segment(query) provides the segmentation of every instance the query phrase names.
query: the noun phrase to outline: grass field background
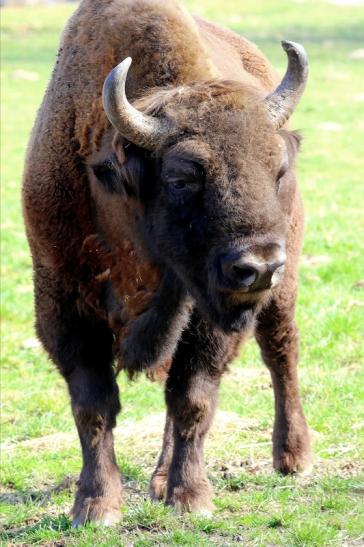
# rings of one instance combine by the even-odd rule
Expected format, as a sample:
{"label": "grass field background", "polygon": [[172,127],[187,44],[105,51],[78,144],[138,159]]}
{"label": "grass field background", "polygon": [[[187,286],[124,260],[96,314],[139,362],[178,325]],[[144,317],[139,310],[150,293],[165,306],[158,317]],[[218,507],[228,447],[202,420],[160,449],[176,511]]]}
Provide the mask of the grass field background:
{"label": "grass field background", "polygon": [[207,445],[208,470],[215,489],[216,512],[211,519],[188,515],[180,517],[172,509],[147,501],[147,480],[160,446],[164,408],[162,388],[141,378],[136,384],[119,377],[123,406],[116,434],[117,455],[125,480],[127,503],[120,526],[105,531],[91,525],[81,530],[71,530],[68,516],[81,459],[64,383],[34,338],[31,264],[21,216],[20,184],[27,139],[53,64],[62,26],[74,7],[2,8],[2,293],[2,494],[2,541],[6,544],[83,545],[213,545],[364,546],[364,396],[363,349],[364,281],[363,263],[364,161],[364,7],[336,6],[319,0],[284,1],[187,1],[191,10],[234,29],[257,43],[282,74],[287,60],[278,43],[283,38],[302,42],[309,52],[311,71],[310,82],[292,123],[305,138],[297,167],[306,208],[306,233],[297,316],[301,332],[300,380],[304,406],[312,432],[316,465],[312,476],[282,478],[272,472],[270,438],[273,419],[273,398],[269,378],[252,341],[246,345],[223,382],[218,415]]}

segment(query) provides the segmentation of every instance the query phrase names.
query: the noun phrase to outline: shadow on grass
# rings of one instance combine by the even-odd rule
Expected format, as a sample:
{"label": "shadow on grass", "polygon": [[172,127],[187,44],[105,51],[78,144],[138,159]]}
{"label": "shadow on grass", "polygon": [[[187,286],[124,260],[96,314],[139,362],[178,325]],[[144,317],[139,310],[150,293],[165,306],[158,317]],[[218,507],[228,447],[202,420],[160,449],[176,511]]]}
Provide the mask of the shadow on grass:
{"label": "shadow on grass", "polygon": [[41,535],[43,531],[61,533],[67,532],[72,529],[71,520],[67,515],[63,514],[55,517],[46,516],[36,523],[17,528],[10,528],[1,532],[0,535],[0,541],[8,541],[13,539],[17,539],[21,540],[22,536],[26,536],[28,540],[31,536],[35,536],[33,541],[37,541],[37,536]]}
{"label": "shadow on grass", "polygon": [[5,492],[0,495],[0,502],[12,505],[35,503],[40,506],[45,505],[50,502],[52,495],[65,491],[72,492],[77,480],[75,476],[66,476],[61,483],[44,490],[36,491],[31,490],[20,492]]}

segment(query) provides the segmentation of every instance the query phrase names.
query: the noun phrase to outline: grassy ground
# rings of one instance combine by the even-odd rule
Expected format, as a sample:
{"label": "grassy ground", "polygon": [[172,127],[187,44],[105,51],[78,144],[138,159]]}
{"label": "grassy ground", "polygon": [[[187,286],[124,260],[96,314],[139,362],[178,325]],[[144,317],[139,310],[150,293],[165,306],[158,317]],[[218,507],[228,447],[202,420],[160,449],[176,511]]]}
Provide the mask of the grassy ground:
{"label": "grassy ground", "polygon": [[2,539],[4,544],[91,545],[262,545],[310,546],[335,545],[364,545],[364,456],[363,291],[363,194],[364,70],[363,49],[364,8],[338,7],[319,0],[239,2],[235,0],[192,2],[187,3],[196,11],[235,29],[258,43],[279,70],[285,68],[285,57],[278,44],[281,37],[303,42],[310,54],[311,76],[307,91],[295,117],[294,128],[300,128],[305,138],[299,162],[300,181],[308,214],[298,310],[302,346],[300,373],[304,406],[312,431],[316,465],[314,474],[308,478],[281,478],[270,470],[270,438],[273,415],[272,395],[268,377],[253,343],[249,342],[223,382],[219,414],[206,448],[209,473],[214,486],[216,510],[214,518],[181,517],[162,505],[147,501],[147,478],[160,445],[163,416],[162,388],[143,379],[133,384],[120,377],[123,407],[116,435],[117,458],[125,478],[127,501],[122,524],[107,531],[90,526],[82,530],[71,530],[68,515],[81,459],[64,384],[34,339],[31,267],[21,216],[19,190],[26,141],[54,60],[60,29],[73,6],[42,8],[3,9],[2,120],[2,232],[3,399],[2,416]]}

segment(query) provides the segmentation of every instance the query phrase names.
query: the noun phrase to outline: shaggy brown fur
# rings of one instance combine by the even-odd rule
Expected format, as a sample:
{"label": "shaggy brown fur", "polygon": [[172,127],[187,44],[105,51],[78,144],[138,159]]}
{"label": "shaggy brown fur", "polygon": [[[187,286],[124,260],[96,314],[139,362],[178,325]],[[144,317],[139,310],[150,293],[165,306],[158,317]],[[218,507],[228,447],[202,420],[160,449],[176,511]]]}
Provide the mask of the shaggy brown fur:
{"label": "shaggy brown fur", "polygon": [[[68,383],[73,411],[82,446],[83,464],[73,514],[76,527],[89,519],[109,524],[118,520],[122,488],[114,454],[112,432],[120,407],[113,363],[115,357],[123,368],[120,348],[139,319],[146,314],[165,274],[164,266],[153,258],[136,226],[145,213],[142,201],[125,193],[106,193],[92,171],[114,154],[120,166],[128,161],[129,143],[110,126],[102,107],[101,92],[104,79],[112,68],[127,56],[134,58],[127,80],[127,96],[142,111],[171,119],[181,133],[173,142],[165,142],[156,153],[156,159],[192,155],[204,166],[211,185],[205,201],[213,224],[216,213],[228,239],[241,230],[242,212],[247,233],[244,243],[263,249],[264,238],[285,237],[287,260],[282,284],[257,302],[255,334],[264,360],[272,374],[276,404],[276,416],[273,439],[275,468],[287,473],[308,468],[311,462],[310,441],[298,393],[297,374],[297,334],[294,318],[298,258],[302,241],[303,212],[294,177],[294,157],[298,142],[294,133],[274,131],[261,100],[279,82],[273,69],[255,45],[229,31],[190,16],[175,0],[83,0],[64,30],[56,64],[29,143],[23,186],[24,217],[34,265],[36,320],[37,334]],[[174,326],[176,343],[148,373],[166,378],[167,419],[162,452],[151,482],[150,495],[183,510],[211,510],[211,490],[203,464],[203,441],[213,418],[221,376],[235,355],[246,332],[226,334],[201,310],[181,296],[181,320]],[[278,199],[271,182],[277,178],[282,149],[286,147],[290,165]],[[206,265],[197,252],[195,268],[203,271]]]}

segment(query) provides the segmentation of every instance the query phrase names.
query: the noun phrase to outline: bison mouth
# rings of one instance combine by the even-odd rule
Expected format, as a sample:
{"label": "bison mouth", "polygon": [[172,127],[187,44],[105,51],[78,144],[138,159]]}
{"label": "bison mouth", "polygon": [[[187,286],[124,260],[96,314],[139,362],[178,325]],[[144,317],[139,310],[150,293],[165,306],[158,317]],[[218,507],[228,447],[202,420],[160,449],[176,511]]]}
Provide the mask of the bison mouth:
{"label": "bison mouth", "polygon": [[[195,308],[210,322],[228,334],[236,332],[243,332],[252,329],[254,325],[255,319],[265,305],[270,301],[273,285],[270,289],[250,290],[242,288],[237,289],[219,286],[214,276],[208,275],[195,276],[179,265],[175,264],[173,268],[174,272],[184,287],[185,291],[190,294],[194,302]],[[203,273],[204,267],[200,266]]]}
{"label": "bison mouth", "polygon": [[248,293],[243,291],[222,291],[217,289],[206,291],[199,287],[199,294],[195,294],[196,307],[213,323],[227,334],[246,331],[253,328],[256,317],[259,313],[269,302],[272,294],[271,290],[253,291]]}
{"label": "bison mouth", "polygon": [[271,289],[247,291],[243,289],[235,290],[220,287],[209,279],[207,280],[197,276],[191,279],[183,269],[176,272],[185,289],[191,296],[194,301],[196,309],[210,322],[214,324],[227,334],[246,331],[252,329],[254,325],[255,319],[262,309],[270,300],[272,293]]}
{"label": "bison mouth", "polygon": [[242,291],[226,292],[219,291],[215,294],[211,296],[209,304],[211,316],[215,323],[223,329],[226,333],[246,331],[251,329],[254,325],[256,316],[269,301],[272,292],[268,290],[256,291],[248,293]]}

